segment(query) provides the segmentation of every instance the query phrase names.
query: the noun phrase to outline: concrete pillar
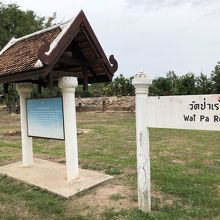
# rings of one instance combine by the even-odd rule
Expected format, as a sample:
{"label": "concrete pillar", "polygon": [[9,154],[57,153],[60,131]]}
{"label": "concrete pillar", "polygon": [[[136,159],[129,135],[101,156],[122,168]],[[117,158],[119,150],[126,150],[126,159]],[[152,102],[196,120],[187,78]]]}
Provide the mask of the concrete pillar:
{"label": "concrete pillar", "polygon": [[148,79],[144,73],[141,72],[133,78],[132,83],[135,88],[136,98],[136,133],[137,155],[137,163],[138,185],[138,199],[139,209],[145,212],[151,212],[151,194],[150,171],[150,162],[149,139],[149,130],[147,127],[147,107],[148,91],[149,87],[153,80]]}
{"label": "concrete pillar", "polygon": [[18,83],[20,84],[16,84],[16,89],[18,92],[20,99],[20,110],[21,128],[22,147],[22,160],[23,166],[32,166],[33,164],[33,155],[32,138],[30,137],[28,137],[27,130],[27,123],[26,104],[26,99],[30,97],[33,86],[31,83]]}
{"label": "concrete pillar", "polygon": [[78,178],[79,174],[78,167],[78,155],[77,138],[76,117],[75,96],[75,88],[76,88],[78,84],[77,79],[76,77],[62,77],[59,81],[59,87],[61,88],[63,96],[64,119],[65,137],[65,149],[66,159],[67,175],[67,179],[70,180],[74,180],[74,179]]}

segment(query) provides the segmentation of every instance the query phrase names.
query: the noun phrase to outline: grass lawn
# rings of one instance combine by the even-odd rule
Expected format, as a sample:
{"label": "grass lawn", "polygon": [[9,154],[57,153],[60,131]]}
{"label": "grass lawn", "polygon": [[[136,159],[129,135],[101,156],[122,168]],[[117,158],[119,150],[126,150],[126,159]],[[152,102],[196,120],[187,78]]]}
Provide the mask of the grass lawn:
{"label": "grass lawn", "polygon": [[[161,129],[150,129],[152,186],[152,214],[145,214],[137,210],[136,150],[135,141],[135,113],[101,113],[89,112],[77,114],[78,129],[90,129],[89,132],[78,136],[79,156],[80,168],[96,170],[115,176],[112,180],[85,193],[67,200],[35,187],[31,187],[20,182],[4,176],[0,176],[0,219],[76,219],[80,220],[87,219],[128,219],[132,220],[145,219],[220,219],[220,132]],[[4,112],[1,107],[0,112],[0,165],[4,165],[21,160],[21,143],[19,133],[13,132],[20,129],[19,115],[10,115]],[[64,143],[61,141],[34,139],[34,156],[40,158],[65,164]]]}

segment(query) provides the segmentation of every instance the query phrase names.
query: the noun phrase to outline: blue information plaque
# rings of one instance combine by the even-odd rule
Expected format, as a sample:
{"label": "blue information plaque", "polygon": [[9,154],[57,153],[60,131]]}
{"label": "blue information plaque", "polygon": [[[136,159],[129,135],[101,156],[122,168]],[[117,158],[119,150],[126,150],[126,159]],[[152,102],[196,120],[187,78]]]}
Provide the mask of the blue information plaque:
{"label": "blue information plaque", "polygon": [[33,137],[38,137],[56,139],[64,140],[64,130],[63,109],[62,99],[61,97],[57,97],[55,98],[47,98],[31,99],[27,99],[27,114],[28,132],[28,136]]}

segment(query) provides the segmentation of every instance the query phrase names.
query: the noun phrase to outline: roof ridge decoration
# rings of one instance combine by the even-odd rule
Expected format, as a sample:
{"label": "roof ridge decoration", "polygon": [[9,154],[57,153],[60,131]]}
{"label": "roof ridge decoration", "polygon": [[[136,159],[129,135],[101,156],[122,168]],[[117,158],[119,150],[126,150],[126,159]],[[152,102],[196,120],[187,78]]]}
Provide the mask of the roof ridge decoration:
{"label": "roof ridge decoration", "polygon": [[14,44],[16,43],[16,38],[12,37],[8,43],[4,46],[0,52],[0,56],[1,55]]}
{"label": "roof ridge decoration", "polygon": [[64,25],[70,22],[76,18],[74,16],[74,18],[63,23],[59,23],[54,25],[38,31],[36,31],[27,35],[23,36],[19,38],[12,37],[10,41],[5,45],[6,49],[4,48],[0,51],[0,55],[6,50],[12,46],[14,44],[20,41],[33,37],[46,32],[54,29],[59,27],[59,29],[60,27],[62,31],[64,26]]}

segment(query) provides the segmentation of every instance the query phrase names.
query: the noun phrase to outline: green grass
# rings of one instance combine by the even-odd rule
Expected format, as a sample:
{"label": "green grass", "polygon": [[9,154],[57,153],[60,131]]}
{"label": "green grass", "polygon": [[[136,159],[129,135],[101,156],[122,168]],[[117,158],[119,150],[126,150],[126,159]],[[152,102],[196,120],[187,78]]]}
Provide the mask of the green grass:
{"label": "green grass", "polygon": [[[0,219],[99,219],[128,219],[132,220],[147,219],[220,219],[220,138],[219,132],[161,129],[150,129],[150,136],[152,192],[152,211],[149,215],[137,210],[137,193],[135,127],[135,118],[133,113],[98,113],[90,112],[77,114],[77,127],[83,129],[91,129],[90,133],[78,135],[79,157],[80,166],[85,169],[97,170],[114,176],[113,180],[82,195],[66,200],[34,187],[29,186],[7,177],[0,177]],[[1,112],[0,119],[0,166],[21,160],[21,142],[19,136],[8,136],[7,133],[11,130],[19,130],[19,115],[11,115]],[[39,158],[65,163],[65,150],[63,141],[38,139],[34,139],[34,155]]]}
{"label": "green grass", "polygon": [[116,201],[126,198],[118,193],[114,194],[113,193],[110,197],[110,199],[111,199]]}

